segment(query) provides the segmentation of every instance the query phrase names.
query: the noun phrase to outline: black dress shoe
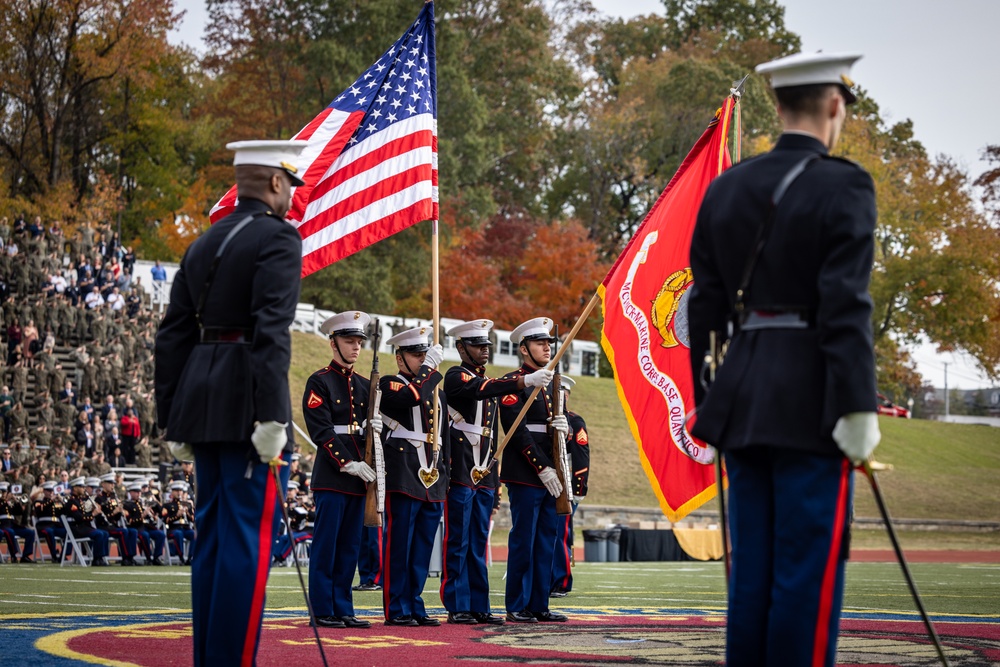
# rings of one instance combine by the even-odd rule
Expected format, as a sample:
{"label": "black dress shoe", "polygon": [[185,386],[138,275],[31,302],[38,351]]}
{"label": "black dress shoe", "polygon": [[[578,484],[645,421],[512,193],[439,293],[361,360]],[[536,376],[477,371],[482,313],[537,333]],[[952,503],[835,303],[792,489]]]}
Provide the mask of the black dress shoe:
{"label": "black dress shoe", "polygon": [[384,589],[381,585],[373,583],[367,584],[362,584],[359,590],[364,591],[381,591]]}
{"label": "black dress shoe", "polygon": [[363,620],[353,616],[342,616],[340,619],[346,628],[369,628],[372,624],[367,620]]}
{"label": "black dress shoe", "polygon": [[543,612],[532,612],[532,614],[538,622],[566,622],[569,618],[565,615],[550,611]]}
{"label": "black dress shoe", "polygon": [[385,621],[384,624],[391,626],[418,626],[418,621],[408,615],[403,615]]}
{"label": "black dress shoe", "polygon": [[31,558],[32,557],[27,556],[23,556],[20,558],[20,562],[23,563],[32,564],[36,562]]}
{"label": "black dress shoe", "polygon": [[442,625],[439,620],[428,616],[419,616],[414,618],[419,626],[434,627]]}
{"label": "black dress shoe", "polygon": [[108,565],[103,559],[95,559],[92,563],[93,568],[94,567],[104,567]]}
{"label": "black dress shoe", "polygon": [[503,625],[505,622],[504,618],[500,617],[488,612],[487,613],[473,612],[472,615],[478,624],[484,624]]}
{"label": "black dress shoe", "polygon": [[450,624],[476,624],[478,621],[470,612],[448,612],[447,622]]}
{"label": "black dress shoe", "polygon": [[347,627],[344,622],[344,621],[339,618],[332,616],[318,616],[315,620],[317,626],[321,627],[342,629]]}
{"label": "black dress shoe", "polygon": [[532,613],[527,611],[511,612],[506,612],[506,621],[513,623],[537,623],[538,621]]}
{"label": "black dress shoe", "polygon": [[563,598],[567,597],[568,593],[565,589],[559,588],[553,589],[550,593],[550,598]]}
{"label": "black dress shoe", "polygon": [[165,565],[162,559],[157,558],[150,560],[150,563],[154,566],[163,566]]}

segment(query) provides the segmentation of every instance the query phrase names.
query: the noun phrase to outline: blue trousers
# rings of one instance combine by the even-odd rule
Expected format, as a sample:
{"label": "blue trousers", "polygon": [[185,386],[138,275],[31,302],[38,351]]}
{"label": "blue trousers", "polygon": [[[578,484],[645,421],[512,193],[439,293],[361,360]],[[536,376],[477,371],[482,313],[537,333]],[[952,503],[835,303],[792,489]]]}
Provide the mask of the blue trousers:
{"label": "blue trousers", "polygon": [[282,561],[288,558],[291,554],[293,543],[297,544],[312,537],[312,534],[308,532],[295,532],[290,535],[286,532],[278,536],[271,553],[276,560]]}
{"label": "blue trousers", "polygon": [[7,542],[9,551],[12,558],[17,556],[19,552],[19,548],[15,537],[24,538],[25,542],[23,557],[28,557],[32,556],[34,547],[35,537],[34,531],[29,528],[14,526],[0,528],[0,530]]}
{"label": "blue trousers", "polygon": [[359,580],[361,584],[382,584],[382,557],[385,522],[382,527],[363,527],[363,531],[358,562],[358,568]]}
{"label": "blue trousers", "polygon": [[54,558],[58,551],[56,539],[60,539],[65,540],[66,530],[62,526],[55,522],[51,521],[39,521],[36,526],[37,531],[41,537],[45,540],[49,550],[50,555]]}
{"label": "blue trousers", "polygon": [[579,503],[573,502],[572,507],[572,514],[564,516],[557,516],[557,538],[554,553],[552,575],[552,590],[560,589],[568,592],[572,590],[573,580],[571,554],[572,556],[573,518]]}
{"label": "blue trousers", "polygon": [[107,557],[109,553],[109,535],[106,531],[94,528],[87,535],[81,535],[81,537],[86,537],[90,539],[93,556],[95,562],[99,561]]}
{"label": "blue trousers", "polygon": [[[275,539],[288,476],[288,466],[281,468],[281,479],[276,481],[269,466],[259,461],[250,442],[195,444],[198,497],[196,516],[199,534],[197,557],[193,560],[191,580],[192,594],[192,617],[195,666],[240,664],[246,666],[255,662],[265,602],[265,593],[271,558],[271,547]],[[287,462],[291,454],[285,453],[283,457]]]}
{"label": "blue trousers", "polygon": [[727,632],[727,664],[731,667],[821,665],[835,665],[836,646],[843,593],[849,515],[853,488],[853,471],[844,457],[823,457],[785,449],[755,447],[726,454],[729,488],[732,553]]}
{"label": "blue trousers", "polygon": [[351,587],[357,566],[362,532],[365,496],[342,493],[334,491],[314,491],[315,517],[309,572],[309,595],[315,616],[355,616]]}
{"label": "blue trousers", "polygon": [[114,539],[118,542],[119,552],[120,556],[125,559],[130,559],[137,555],[137,530],[133,528],[123,528],[119,526],[115,526],[104,529],[109,533],[110,537]]}
{"label": "blue trousers", "polygon": [[183,560],[184,556],[183,545],[185,540],[189,542],[188,553],[188,558],[193,561],[196,541],[196,535],[195,531],[189,528],[175,528],[167,530],[167,535],[170,541],[170,553],[177,556]]}
{"label": "blue trousers", "polygon": [[385,619],[390,619],[405,615],[416,617],[426,616],[425,606],[421,596],[428,574],[435,535],[442,515],[442,504],[414,499],[402,493],[390,492],[386,494],[386,515],[388,519],[385,543],[383,597]]}
{"label": "blue trousers", "polygon": [[486,488],[475,489],[455,483],[449,490],[445,508],[444,571],[441,588],[441,599],[446,609],[451,612],[467,612],[490,613],[488,572],[486,562],[487,537],[495,498],[495,490]]}
{"label": "blue trousers", "polygon": [[[163,555],[163,551],[166,539],[166,532],[159,530],[142,529],[137,531],[139,542],[148,561],[152,559],[158,559]],[[150,547],[150,541],[152,541],[152,550]]]}
{"label": "blue trousers", "polygon": [[536,613],[548,611],[552,577],[553,556],[557,534],[557,516],[555,508],[555,499],[546,489],[520,484],[507,484],[512,520],[509,541],[505,603],[506,611],[511,612],[527,611]]}

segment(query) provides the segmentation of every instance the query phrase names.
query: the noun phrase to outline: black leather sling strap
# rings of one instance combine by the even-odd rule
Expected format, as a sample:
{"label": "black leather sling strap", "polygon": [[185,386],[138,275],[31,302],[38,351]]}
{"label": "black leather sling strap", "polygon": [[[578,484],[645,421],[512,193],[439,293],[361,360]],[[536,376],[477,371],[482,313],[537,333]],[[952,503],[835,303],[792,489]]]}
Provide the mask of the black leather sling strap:
{"label": "black leather sling strap", "polygon": [[730,320],[730,328],[729,337],[733,334],[732,327],[744,311],[744,300],[759,259],[766,244],[772,229],[777,207],[791,185],[810,166],[818,160],[827,156],[817,153],[804,158],[793,166],[780,181],[771,198],[771,205],[768,217],[758,230],[754,245],[754,250],[748,259],[740,286],[737,291],[733,309],[733,315]]}
{"label": "black leather sling strap", "polygon": [[234,237],[240,232],[254,219],[255,215],[249,215],[238,222],[228,233],[219,247],[214,257],[199,297],[195,315],[200,329],[203,328],[202,321],[202,314],[219,265],[227,247]]}

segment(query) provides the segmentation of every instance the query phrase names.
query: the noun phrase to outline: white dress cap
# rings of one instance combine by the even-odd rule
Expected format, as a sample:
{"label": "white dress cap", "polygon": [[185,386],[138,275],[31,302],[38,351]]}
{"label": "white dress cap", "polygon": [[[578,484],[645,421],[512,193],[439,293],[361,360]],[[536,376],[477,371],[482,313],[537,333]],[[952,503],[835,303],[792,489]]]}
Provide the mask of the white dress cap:
{"label": "white dress cap", "polygon": [[72,479],[69,483],[70,487],[85,486],[86,484],[86,480],[83,476]]}
{"label": "white dress cap", "polygon": [[418,327],[401,332],[393,336],[387,340],[387,344],[395,346],[399,350],[417,352],[426,351],[430,346],[430,336],[431,328],[426,327]]}
{"label": "white dress cap", "polygon": [[127,491],[132,492],[132,491],[141,492],[142,490],[142,484],[140,483],[132,483],[127,487]]}
{"label": "white dress cap", "polygon": [[96,477],[88,477],[86,480],[86,485],[89,487],[100,487],[100,479]]}
{"label": "white dress cap", "polygon": [[570,392],[574,386],[575,386],[576,382],[572,377],[565,375],[561,375],[560,380],[562,388]]}
{"label": "white dress cap", "polygon": [[320,331],[331,338],[335,335],[344,336],[357,336],[367,340],[366,330],[372,318],[366,313],[359,311],[346,311],[341,313],[335,314],[325,320],[320,327]]}
{"label": "white dress cap", "polygon": [[493,326],[493,321],[486,319],[479,319],[461,323],[451,328],[447,331],[447,335],[472,345],[488,345],[492,344],[489,338],[489,333]]}
{"label": "white dress cap", "polygon": [[304,140],[281,141],[273,140],[253,140],[228,143],[226,148],[235,152],[233,166],[248,165],[256,165],[276,168],[284,170],[290,177],[294,186],[303,186],[304,182],[301,177],[304,171],[298,167],[300,155],[309,142]]}
{"label": "white dress cap", "polygon": [[857,100],[852,90],[854,83],[849,76],[851,68],[863,55],[852,53],[818,53],[798,53],[761,64],[756,67],[757,73],[770,75],[773,89],[807,85],[832,84],[840,85],[847,94],[849,104]]}
{"label": "white dress cap", "polygon": [[517,326],[510,334],[510,341],[516,345],[520,345],[523,341],[532,340],[548,340],[553,343],[556,339],[551,334],[553,323],[551,319],[546,317],[538,317],[529,320]]}
{"label": "white dress cap", "polygon": [[107,482],[114,483],[116,478],[115,473],[107,473],[99,477],[99,481],[103,483],[103,482]]}

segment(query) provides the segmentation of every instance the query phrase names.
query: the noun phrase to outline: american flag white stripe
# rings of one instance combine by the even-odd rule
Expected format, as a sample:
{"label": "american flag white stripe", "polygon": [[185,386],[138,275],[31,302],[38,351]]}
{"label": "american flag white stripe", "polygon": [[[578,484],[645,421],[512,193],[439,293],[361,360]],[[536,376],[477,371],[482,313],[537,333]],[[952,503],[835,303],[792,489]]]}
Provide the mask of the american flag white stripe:
{"label": "american flag white stripe", "polygon": [[417,183],[407,188],[393,193],[338,219],[335,224],[328,225],[303,240],[303,256],[307,255],[371,224],[404,210],[428,197],[426,183]]}
{"label": "american flag white stripe", "polygon": [[[405,34],[328,107],[295,136],[310,141],[297,164],[305,185],[294,190],[292,207],[287,216],[303,237],[303,276],[420,221],[438,218],[438,186],[436,76],[433,3],[428,2]],[[212,211],[213,222],[232,211],[235,201],[235,190],[231,190]]]}
{"label": "american flag white stripe", "polygon": [[[367,188],[380,181],[392,178],[416,165],[436,163],[436,154],[429,143],[379,161],[339,184],[332,189],[314,198],[309,204],[299,226],[324,213],[334,205]],[[344,151],[321,179],[320,184],[332,178],[349,166],[363,166],[354,164],[392,142],[418,132],[429,130],[425,115],[407,122],[407,126],[400,125],[392,127],[380,133],[370,141],[360,143]]]}

